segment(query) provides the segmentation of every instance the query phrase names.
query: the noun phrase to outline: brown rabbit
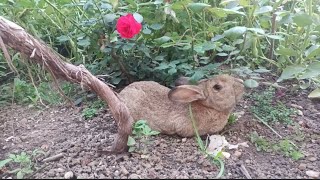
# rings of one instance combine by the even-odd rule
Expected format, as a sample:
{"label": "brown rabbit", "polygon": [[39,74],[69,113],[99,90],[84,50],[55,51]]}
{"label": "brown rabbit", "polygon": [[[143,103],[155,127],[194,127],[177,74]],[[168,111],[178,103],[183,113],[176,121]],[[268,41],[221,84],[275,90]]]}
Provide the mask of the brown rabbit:
{"label": "brown rabbit", "polygon": [[147,121],[148,125],[154,130],[160,131],[161,133],[170,135],[175,134],[185,137],[190,137],[194,135],[194,131],[190,117],[189,108],[189,102],[192,106],[192,112],[200,135],[211,134],[221,131],[227,123],[229,115],[237,103],[241,98],[244,92],[243,80],[227,75],[219,75],[212,78],[199,81],[198,85],[188,85],[186,79],[183,79],[180,83],[176,83],[177,87],[170,89],[155,82],[151,81],[142,81],[133,83],[129,85],[120,92],[120,97],[128,107],[132,116],[135,121],[142,119]]}

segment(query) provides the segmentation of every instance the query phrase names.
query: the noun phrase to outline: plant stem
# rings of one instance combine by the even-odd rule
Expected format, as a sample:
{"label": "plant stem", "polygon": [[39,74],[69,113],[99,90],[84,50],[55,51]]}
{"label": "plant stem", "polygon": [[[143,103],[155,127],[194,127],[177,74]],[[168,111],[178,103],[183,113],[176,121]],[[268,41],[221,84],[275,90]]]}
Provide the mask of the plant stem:
{"label": "plant stem", "polygon": [[86,35],[86,36],[90,37],[88,33],[87,35],[87,32],[86,32],[79,27],[76,23],[77,22],[72,21],[74,20],[69,20],[68,17],[60,11],[57,7],[47,0],[43,0],[50,5],[52,7],[60,14],[65,18],[67,19],[65,20],[68,20],[78,29]]}
{"label": "plant stem", "polygon": [[[192,22],[190,13],[185,5],[182,6],[186,9],[188,15],[190,28],[191,34],[192,39],[191,44],[192,58],[193,56],[194,61],[195,62],[196,62],[194,52],[194,37],[192,25]],[[194,63],[193,68],[195,68],[195,64],[196,63]]]}
{"label": "plant stem", "polygon": [[189,110],[190,116],[192,123],[192,125],[194,129],[196,135],[196,139],[200,147],[201,151],[203,151],[204,153],[205,149],[205,148],[201,139],[199,135],[198,130],[196,126],[196,125],[192,111],[192,107],[190,102],[189,106]]}

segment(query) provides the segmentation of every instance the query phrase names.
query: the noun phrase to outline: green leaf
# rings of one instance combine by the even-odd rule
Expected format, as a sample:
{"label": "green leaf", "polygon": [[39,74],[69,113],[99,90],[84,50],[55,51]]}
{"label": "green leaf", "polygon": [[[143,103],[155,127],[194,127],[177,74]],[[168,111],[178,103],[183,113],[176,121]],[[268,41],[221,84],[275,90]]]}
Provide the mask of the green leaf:
{"label": "green leaf", "polygon": [[17,174],[17,179],[23,179],[24,173],[21,171],[20,170]]}
{"label": "green leaf", "polygon": [[147,28],[145,28],[142,32],[145,34],[151,34],[151,30]]}
{"label": "green leaf", "polygon": [[305,55],[307,59],[311,58],[315,56],[318,56],[320,53],[320,46],[318,45],[313,45],[305,51]]}
{"label": "green leaf", "polygon": [[149,27],[155,30],[161,30],[159,29],[163,28],[164,25],[162,24],[153,24]]}
{"label": "green leaf", "polygon": [[210,8],[209,11],[210,12],[214,15],[222,18],[225,17],[227,17],[227,15],[226,11],[225,11],[221,8]]}
{"label": "green leaf", "polygon": [[130,146],[128,152],[132,152],[137,148],[134,146],[131,147]]}
{"label": "green leaf", "polygon": [[150,136],[155,135],[157,135],[161,133],[158,131],[152,131],[150,132],[149,133]]}
{"label": "green leaf", "polygon": [[60,43],[65,42],[71,39],[67,36],[65,35],[63,35],[58,37],[57,38],[57,39]]}
{"label": "green leaf", "polygon": [[288,56],[298,56],[297,50],[296,52],[295,50],[288,48],[281,48],[275,52],[281,55]]}
{"label": "green leaf", "polygon": [[217,41],[221,39],[224,38],[224,35],[217,35],[210,40],[212,41],[214,41],[212,42]]}
{"label": "green leaf", "polygon": [[168,73],[168,74],[172,75],[176,73],[177,71],[177,69],[175,68],[173,68],[169,70]]}
{"label": "green leaf", "polygon": [[86,39],[82,39],[78,40],[78,45],[81,46],[86,47],[90,45],[90,39],[88,38],[84,38]]}
{"label": "green leaf", "polygon": [[240,0],[240,2],[239,2],[241,6],[248,6],[250,4],[250,0]]}
{"label": "green leaf", "polygon": [[218,53],[215,55],[220,56],[228,56],[228,54],[226,53]]}
{"label": "green leaf", "polygon": [[188,6],[190,9],[196,12],[199,12],[203,10],[204,8],[211,7],[211,5],[203,3],[189,3]]}
{"label": "green leaf", "polygon": [[226,13],[231,14],[237,14],[245,16],[247,15],[243,12],[237,10],[239,9],[223,9]]}
{"label": "green leaf", "polygon": [[307,14],[298,14],[293,17],[294,24],[295,22],[298,26],[303,27],[307,26],[312,24],[313,20],[312,21],[312,17]]}
{"label": "green leaf", "polygon": [[171,41],[171,37],[165,36],[163,36],[161,37],[153,40],[159,43],[164,43],[169,41],[170,39]]}
{"label": "green leaf", "polygon": [[134,13],[133,15],[135,20],[139,23],[142,23],[143,21],[143,16],[138,13]]}
{"label": "green leaf", "polygon": [[103,16],[105,24],[106,23],[113,22],[116,17],[116,15],[114,14],[107,14]]}
{"label": "green leaf", "polygon": [[292,66],[287,66],[283,71],[281,75],[278,79],[277,82],[281,82],[282,80],[289,79],[293,78],[293,76],[298,74],[302,72],[307,68],[301,65],[290,65]]}
{"label": "green leaf", "polygon": [[109,0],[109,1],[112,5],[113,9],[115,9],[118,5],[119,1],[118,3],[119,0]]}
{"label": "green leaf", "polygon": [[11,161],[13,160],[11,159],[7,159],[0,161],[0,169],[5,166],[5,165]]}
{"label": "green leaf", "polygon": [[[14,160],[15,158],[16,160],[16,155],[14,154],[9,154],[9,157]],[[20,83],[21,81],[19,79],[15,79],[17,83]]]}
{"label": "green leaf", "polygon": [[205,73],[203,71],[199,70],[195,71],[195,73],[191,76],[190,80],[192,81],[196,81],[195,82],[199,80],[204,77]]}
{"label": "green leaf", "polygon": [[291,156],[293,160],[298,160],[302,158],[303,157],[305,156],[300,152],[298,151],[294,151],[290,153]]}
{"label": "green leaf", "polygon": [[215,43],[211,42],[212,41],[208,41],[204,43],[202,48],[205,52],[206,51],[210,50],[215,49],[216,46]]}
{"label": "green leaf", "polygon": [[308,69],[315,71],[320,71],[320,62],[318,61],[319,62],[314,62],[308,65]]}
{"label": "green leaf", "polygon": [[265,33],[265,31],[263,29],[259,28],[247,28],[247,30],[251,30],[250,31],[258,33],[264,35]]}
{"label": "green leaf", "polygon": [[254,12],[254,15],[264,14],[265,13],[270,12],[274,9],[270,6],[265,6],[261,7],[257,10]]}
{"label": "green leaf", "polygon": [[264,36],[268,37],[272,39],[279,40],[283,40],[283,37],[279,35],[273,35],[267,34]]}
{"label": "green leaf", "polygon": [[249,88],[255,88],[259,86],[259,83],[256,81],[252,79],[248,79],[244,81],[244,85]]}
{"label": "green leaf", "polygon": [[255,72],[260,73],[264,73],[269,72],[271,71],[264,68],[260,68],[255,70],[253,71]]}
{"label": "green leaf", "polygon": [[112,5],[111,5],[107,3],[102,3],[101,5],[101,9],[105,10],[109,10],[112,9]]}
{"label": "green leaf", "polygon": [[129,135],[127,145],[130,146],[132,146],[136,144],[136,142],[134,138],[130,136]]}
{"label": "green leaf", "polygon": [[303,72],[298,78],[299,79],[309,79],[314,78],[320,75],[320,71],[319,70],[315,71],[314,70],[306,69],[307,70]]}
{"label": "green leaf", "polygon": [[122,79],[119,77],[115,77],[117,78],[112,78],[112,80],[111,80],[113,84],[119,84]]}
{"label": "green leaf", "polygon": [[308,98],[320,98],[320,88],[318,88],[314,90],[308,95]]}
{"label": "green leaf", "polygon": [[158,55],[160,56],[156,56],[155,59],[157,61],[163,61],[165,56]]}
{"label": "green leaf", "polygon": [[231,28],[227,30],[222,34],[226,37],[228,37],[235,38],[242,35],[246,32],[247,28],[242,26],[237,26],[232,28]]}

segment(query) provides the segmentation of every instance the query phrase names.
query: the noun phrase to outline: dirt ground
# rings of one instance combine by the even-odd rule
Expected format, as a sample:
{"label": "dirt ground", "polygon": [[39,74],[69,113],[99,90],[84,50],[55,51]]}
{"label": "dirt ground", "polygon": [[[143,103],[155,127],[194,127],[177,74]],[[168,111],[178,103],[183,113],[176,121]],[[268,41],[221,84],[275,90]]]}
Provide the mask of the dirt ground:
{"label": "dirt ground", "polygon": [[[215,178],[219,172],[219,168],[204,157],[201,153],[194,138],[182,138],[175,136],[158,135],[151,137],[151,141],[144,154],[134,153],[122,155],[100,155],[96,149],[107,149],[112,143],[117,130],[115,123],[108,109],[101,110],[98,116],[90,120],[84,120],[79,111],[63,106],[58,106],[42,109],[30,108],[26,105],[13,105],[0,108],[0,160],[5,159],[10,153],[31,152],[36,149],[44,151],[45,155],[39,156],[38,161],[34,163],[39,169],[25,178],[62,178],[71,171],[76,178],[130,178],[134,179],[139,178]],[[286,92],[277,98],[289,107],[294,106],[300,110],[300,114],[293,117],[294,121],[299,127],[290,126],[278,123],[271,126],[282,136],[290,138],[298,147],[305,157],[297,161],[278,153],[257,151],[255,145],[250,142],[249,134],[255,131],[260,135],[264,136],[267,140],[278,141],[279,139],[269,128],[256,120],[249,110],[252,100],[249,96],[245,96],[234,111],[243,115],[234,123],[225,127],[224,132],[227,141],[233,144],[244,142],[248,142],[249,147],[240,147],[236,150],[225,150],[231,154],[230,159],[224,159],[225,165],[225,171],[222,178],[235,178],[242,179],[246,178],[243,169],[247,170],[248,174],[253,178],[309,178],[308,171],[320,172],[320,105],[319,101],[312,101],[307,98],[308,91],[301,91],[295,92]],[[62,158],[49,162],[42,162],[41,159],[55,155],[63,153]],[[0,178],[17,178],[12,174],[8,174],[5,168],[0,173]],[[254,91],[263,91],[266,87],[262,86]],[[247,91],[248,95],[253,92]]]}

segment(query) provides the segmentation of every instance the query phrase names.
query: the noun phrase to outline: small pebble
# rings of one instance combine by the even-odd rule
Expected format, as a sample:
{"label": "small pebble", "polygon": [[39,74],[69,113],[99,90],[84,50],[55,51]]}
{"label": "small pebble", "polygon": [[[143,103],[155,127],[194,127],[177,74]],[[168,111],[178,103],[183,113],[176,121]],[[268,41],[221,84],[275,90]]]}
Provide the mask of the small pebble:
{"label": "small pebble", "polygon": [[299,170],[305,170],[307,166],[307,164],[301,163],[298,167]]}
{"label": "small pebble", "polygon": [[248,159],[244,161],[246,162],[245,163],[249,164],[250,163],[252,162]]}
{"label": "small pebble", "polygon": [[307,158],[309,159],[308,160],[312,162],[316,161],[318,159],[316,157],[312,156]]}
{"label": "small pebble", "polygon": [[306,171],[306,173],[309,177],[314,178],[319,178],[320,174],[320,172],[309,170],[310,171]]}
{"label": "small pebble", "polygon": [[140,176],[136,174],[132,174],[127,178],[130,179],[140,179]]}
{"label": "small pebble", "polygon": [[300,116],[303,116],[303,112],[301,110],[297,110],[297,114]]}
{"label": "small pebble", "polygon": [[243,154],[239,151],[235,151],[234,156],[238,158]]}
{"label": "small pebble", "polygon": [[69,171],[65,173],[64,178],[67,179],[71,179],[73,176],[73,172],[71,171]]}

